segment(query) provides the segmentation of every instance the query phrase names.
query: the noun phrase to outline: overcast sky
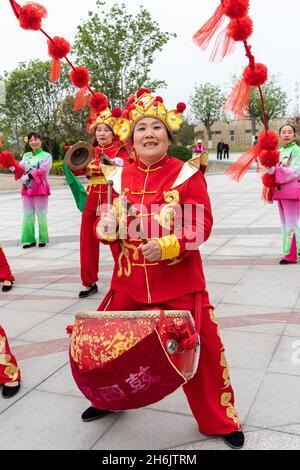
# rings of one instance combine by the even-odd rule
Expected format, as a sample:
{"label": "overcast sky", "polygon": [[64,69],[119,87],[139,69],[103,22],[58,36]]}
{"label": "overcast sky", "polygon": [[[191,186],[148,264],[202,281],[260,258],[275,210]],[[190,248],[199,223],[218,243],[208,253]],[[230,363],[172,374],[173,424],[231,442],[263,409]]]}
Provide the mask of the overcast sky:
{"label": "overcast sky", "polygon": [[[152,78],[163,79],[169,84],[167,90],[160,92],[169,106],[174,106],[179,101],[188,101],[195,84],[210,82],[228,86],[231,74],[240,74],[247,63],[242,45],[238,44],[235,52],[220,64],[209,63],[209,51],[204,52],[192,43],[192,36],[212,14],[221,1],[217,0],[123,0],[129,11],[135,13],[141,4],[147,8],[163,30],[177,33],[177,38],[170,41],[162,52],[158,53],[152,72]],[[277,75],[281,86],[287,91],[292,103],[290,107],[291,112],[296,108],[295,83],[300,80],[299,50],[300,36],[300,0],[250,0],[251,7],[250,14],[254,22],[254,33],[250,40],[257,61],[265,63],[269,69],[269,73]],[[34,59],[48,60],[45,38],[41,33],[22,30],[13,14],[8,0],[0,0],[0,73],[14,69],[19,62]],[[73,1],[69,0],[39,0],[48,9],[48,18],[44,20],[43,27],[51,35],[63,36],[72,43],[76,32],[76,26],[86,18],[89,10],[95,10],[96,0]],[[110,7],[116,1],[108,0],[107,3]],[[19,4],[24,4],[24,0],[19,0]]]}

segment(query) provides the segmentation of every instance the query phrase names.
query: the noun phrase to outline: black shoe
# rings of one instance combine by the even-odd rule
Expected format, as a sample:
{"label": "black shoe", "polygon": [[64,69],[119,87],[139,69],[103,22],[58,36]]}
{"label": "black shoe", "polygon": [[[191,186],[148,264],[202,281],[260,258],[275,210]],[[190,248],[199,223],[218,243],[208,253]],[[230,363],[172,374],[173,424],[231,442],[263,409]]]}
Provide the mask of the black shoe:
{"label": "black shoe", "polygon": [[89,290],[85,291],[81,291],[79,294],[79,298],[85,298],[94,294],[98,293],[98,288],[96,284],[92,285]]}
{"label": "black shoe", "polygon": [[39,247],[45,247],[46,245],[46,243],[39,243]]}
{"label": "black shoe", "polygon": [[294,261],[289,261],[283,258],[283,259],[280,260],[279,264],[282,265],[293,264],[297,264],[297,261],[293,262]]}
{"label": "black shoe", "polygon": [[12,289],[13,283],[12,281],[10,286],[4,285],[3,284],[2,291],[3,293],[8,292]]}
{"label": "black shoe", "polygon": [[33,243],[27,244],[26,243],[23,247],[23,249],[28,249],[36,246],[36,242]]}
{"label": "black shoe", "polygon": [[240,449],[243,447],[244,443],[244,433],[241,431],[236,431],[229,434],[223,435],[222,437],[226,444],[227,444],[234,449]]}
{"label": "black shoe", "polygon": [[89,408],[85,410],[81,417],[84,422],[94,421],[95,420],[100,419],[111,413],[112,413],[112,411],[106,410],[101,410],[93,407],[89,407]]}
{"label": "black shoe", "polygon": [[3,384],[2,393],[3,398],[11,398],[17,394],[20,389],[20,381],[17,386],[11,387],[4,385]]}

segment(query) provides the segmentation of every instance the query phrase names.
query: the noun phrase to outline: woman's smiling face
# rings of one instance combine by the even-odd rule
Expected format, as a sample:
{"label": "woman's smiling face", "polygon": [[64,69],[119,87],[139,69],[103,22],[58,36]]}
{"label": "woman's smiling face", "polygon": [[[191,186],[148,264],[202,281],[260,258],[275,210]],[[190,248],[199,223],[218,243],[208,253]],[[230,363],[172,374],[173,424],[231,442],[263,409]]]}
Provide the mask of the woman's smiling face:
{"label": "woman's smiling face", "polygon": [[148,163],[153,163],[161,158],[166,154],[171,142],[166,128],[162,121],[156,118],[150,117],[144,117],[135,126],[133,137],[133,143],[135,151],[140,158]]}

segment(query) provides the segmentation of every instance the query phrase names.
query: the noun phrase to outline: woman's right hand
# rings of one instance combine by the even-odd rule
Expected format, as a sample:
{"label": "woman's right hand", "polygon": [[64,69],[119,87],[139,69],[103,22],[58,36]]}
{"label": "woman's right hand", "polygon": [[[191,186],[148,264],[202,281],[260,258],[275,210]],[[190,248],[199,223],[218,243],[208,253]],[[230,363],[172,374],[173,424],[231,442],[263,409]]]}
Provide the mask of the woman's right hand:
{"label": "woman's right hand", "polygon": [[103,212],[101,214],[101,218],[99,222],[99,227],[102,233],[108,236],[112,236],[116,234],[118,231],[118,225],[119,225],[116,212],[116,209],[113,207],[108,210],[109,211]]}

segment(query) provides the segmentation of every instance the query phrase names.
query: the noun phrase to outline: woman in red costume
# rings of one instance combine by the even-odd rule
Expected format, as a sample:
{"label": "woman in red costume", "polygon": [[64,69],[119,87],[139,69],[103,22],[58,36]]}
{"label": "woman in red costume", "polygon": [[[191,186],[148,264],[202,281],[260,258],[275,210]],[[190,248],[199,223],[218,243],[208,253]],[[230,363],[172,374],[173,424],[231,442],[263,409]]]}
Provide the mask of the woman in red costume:
{"label": "woman in red costume", "polygon": [[83,289],[79,294],[79,298],[85,298],[98,292],[97,286],[99,266],[99,243],[94,234],[94,227],[101,205],[106,204],[107,198],[107,189],[106,180],[100,167],[101,162],[99,157],[103,154],[113,160],[114,164],[118,166],[124,166],[128,161],[128,156],[124,145],[121,145],[114,132],[114,127],[117,122],[117,114],[113,113],[107,108],[95,118],[90,127],[90,131],[94,131],[94,157],[91,163],[83,170],[75,172],[76,176],[83,174],[87,177],[89,184],[87,189],[88,197],[82,217],[80,240],[80,253],[81,277]]}
{"label": "woman in red costume", "polygon": [[[199,248],[209,237],[213,224],[210,201],[204,176],[200,169],[199,156],[186,163],[166,155],[172,140],[171,132],[178,131],[183,121],[181,114],[186,107],[181,102],[176,109],[168,112],[161,98],[151,94],[148,90],[142,88],[128,104],[120,134],[122,140],[129,136],[138,160],[124,168],[104,168],[105,175],[114,182],[114,207],[102,215],[96,227],[97,236],[104,243],[109,243],[114,257],[115,265],[110,290],[97,310],[117,311],[140,310],[157,308],[169,310],[189,309],[200,323],[201,354],[198,369],[195,376],[183,386],[193,414],[198,423],[200,431],[207,435],[220,435],[233,448],[243,447],[244,437],[234,405],[234,395],[231,385],[228,367],[216,320],[206,287]],[[139,227],[132,230],[129,217],[125,219],[126,230],[124,235],[124,218],[119,216],[125,195],[127,201],[135,207],[135,218],[139,221]],[[110,412],[90,407],[81,416],[85,422],[103,417]],[[185,215],[177,221],[174,207],[181,208]],[[184,212],[192,209],[186,217]],[[115,220],[121,222],[116,226]]]}
{"label": "woman in red costume", "polygon": [[15,280],[12,274],[8,263],[4,253],[0,245],[0,282],[3,282],[2,292],[6,292],[10,291],[12,287]]}

